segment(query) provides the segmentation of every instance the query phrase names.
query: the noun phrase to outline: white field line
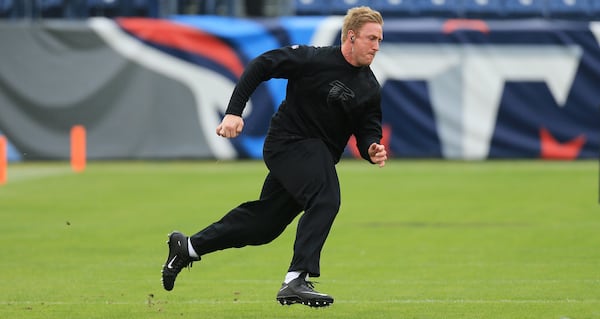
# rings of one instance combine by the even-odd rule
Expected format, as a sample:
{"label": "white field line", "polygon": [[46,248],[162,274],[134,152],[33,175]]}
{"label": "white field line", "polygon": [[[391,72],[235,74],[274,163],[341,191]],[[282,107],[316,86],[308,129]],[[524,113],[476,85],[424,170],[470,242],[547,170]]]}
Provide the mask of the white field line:
{"label": "white field line", "polygon": [[[388,300],[336,300],[334,304],[595,304],[600,303],[600,300],[594,299],[557,299],[550,300],[536,299],[522,300],[500,299],[392,299]],[[58,301],[0,301],[0,305],[8,306],[9,305],[107,305],[150,305],[161,305],[161,299],[139,302],[103,301],[81,302],[74,301],[70,302]],[[209,305],[230,304],[264,304],[266,300],[223,300],[205,299],[199,300],[195,300],[181,301],[175,302],[170,299],[169,304],[205,304]]]}
{"label": "white field line", "polygon": [[[316,280],[310,279],[314,282],[323,285],[335,283],[337,285],[364,285],[373,286],[396,285],[406,285],[410,284],[415,285],[421,284],[434,285],[451,285],[455,284],[468,285],[479,285],[483,284],[488,285],[504,285],[527,284],[562,284],[566,283],[575,284],[595,284],[600,285],[600,279],[588,279],[584,278],[580,279],[515,279],[465,280],[461,279],[453,280],[412,280],[408,279],[404,280],[388,280],[384,281],[374,280],[358,280],[350,281],[333,279],[321,281],[317,279]],[[258,284],[263,285],[271,285],[276,286],[281,284],[281,281],[277,280],[253,279],[224,279],[219,281],[220,283],[250,285]],[[118,284],[131,282],[130,280],[122,279],[120,280],[106,280],[105,283],[111,283]],[[199,283],[214,284],[214,280],[199,279],[194,281]],[[154,283],[158,280],[154,279],[145,281],[149,283]]]}
{"label": "white field line", "polygon": [[9,166],[7,170],[7,185],[14,182],[19,182],[39,179],[47,177],[63,175],[71,174],[72,170],[68,164],[62,166],[50,166],[46,167],[40,166],[39,167],[33,166],[21,166],[12,168]]}

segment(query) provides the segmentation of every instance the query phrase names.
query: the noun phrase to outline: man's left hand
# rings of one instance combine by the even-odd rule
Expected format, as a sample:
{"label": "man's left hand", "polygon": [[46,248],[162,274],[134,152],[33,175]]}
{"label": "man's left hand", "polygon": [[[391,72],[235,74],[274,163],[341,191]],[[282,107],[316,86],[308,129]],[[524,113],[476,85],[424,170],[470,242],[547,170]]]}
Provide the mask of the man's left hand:
{"label": "man's left hand", "polygon": [[387,159],[387,153],[384,145],[374,143],[369,146],[368,152],[370,159],[373,163],[378,164],[380,168],[381,167],[385,166],[385,162]]}

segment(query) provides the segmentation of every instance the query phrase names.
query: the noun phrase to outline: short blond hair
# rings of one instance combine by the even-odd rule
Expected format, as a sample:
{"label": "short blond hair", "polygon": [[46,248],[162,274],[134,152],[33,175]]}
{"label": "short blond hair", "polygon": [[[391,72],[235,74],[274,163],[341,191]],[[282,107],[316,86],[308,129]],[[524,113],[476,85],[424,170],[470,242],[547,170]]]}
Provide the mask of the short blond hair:
{"label": "short blond hair", "polygon": [[343,22],[341,38],[342,43],[346,41],[347,35],[349,30],[353,30],[357,34],[364,24],[372,22],[377,23],[383,26],[383,19],[379,11],[374,10],[369,7],[365,6],[361,6],[359,7],[355,7],[348,10]]}

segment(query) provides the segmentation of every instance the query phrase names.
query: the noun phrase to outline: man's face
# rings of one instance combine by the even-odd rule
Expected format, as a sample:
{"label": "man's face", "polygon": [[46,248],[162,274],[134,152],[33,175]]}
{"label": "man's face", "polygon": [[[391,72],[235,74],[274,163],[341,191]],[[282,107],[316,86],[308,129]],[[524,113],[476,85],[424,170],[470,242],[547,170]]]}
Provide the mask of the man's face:
{"label": "man's face", "polygon": [[382,31],[382,27],[379,23],[370,22],[363,25],[363,26],[356,34],[354,40],[352,52],[354,59],[359,66],[366,66],[371,64],[376,54],[379,50],[380,43],[383,39]]}

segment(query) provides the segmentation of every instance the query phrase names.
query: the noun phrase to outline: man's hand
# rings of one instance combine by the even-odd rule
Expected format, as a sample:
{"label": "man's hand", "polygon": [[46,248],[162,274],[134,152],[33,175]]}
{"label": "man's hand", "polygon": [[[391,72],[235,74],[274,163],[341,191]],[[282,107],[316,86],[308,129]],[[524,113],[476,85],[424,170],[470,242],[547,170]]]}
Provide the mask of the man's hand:
{"label": "man's hand", "polygon": [[223,119],[221,123],[217,126],[216,130],[216,134],[222,137],[229,138],[234,138],[238,136],[242,132],[244,124],[243,117],[231,114],[226,114]]}
{"label": "man's hand", "polygon": [[368,152],[370,159],[373,163],[378,164],[380,168],[381,167],[385,166],[385,162],[387,159],[387,153],[384,145],[374,143],[369,146]]}

